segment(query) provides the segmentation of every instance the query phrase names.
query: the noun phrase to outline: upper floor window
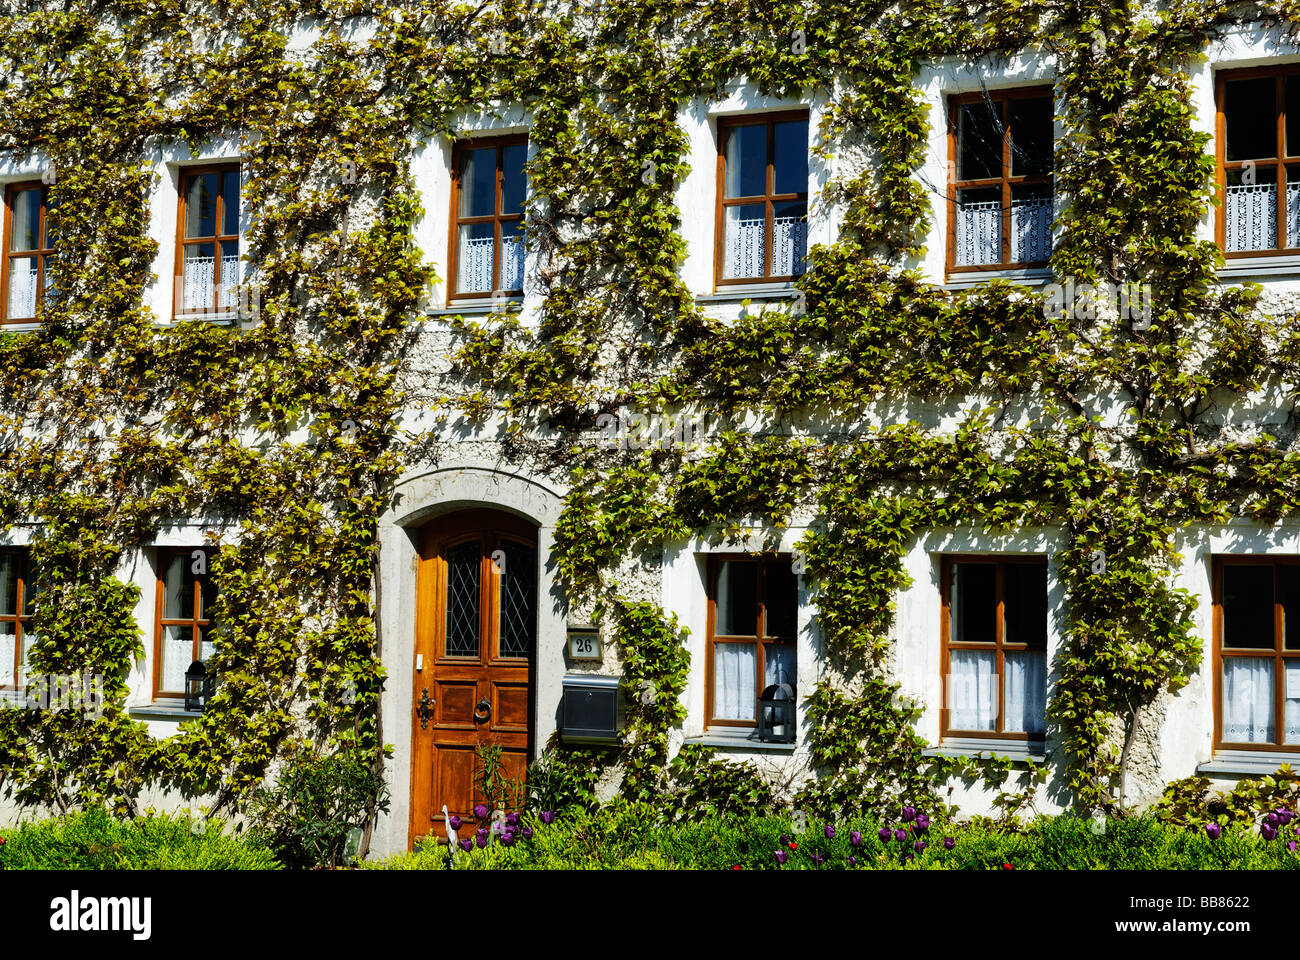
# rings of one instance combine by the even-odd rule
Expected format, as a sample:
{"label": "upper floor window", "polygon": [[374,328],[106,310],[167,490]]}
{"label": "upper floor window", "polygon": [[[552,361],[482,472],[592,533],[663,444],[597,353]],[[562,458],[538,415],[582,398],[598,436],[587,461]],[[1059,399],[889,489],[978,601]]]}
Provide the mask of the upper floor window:
{"label": "upper floor window", "polygon": [[41,181],[9,185],[5,195],[4,255],[0,288],[4,304],[3,315],[6,321],[28,321],[36,319],[43,300],[53,295],[50,279],[49,266],[54,254],[54,237],[46,218],[49,210],[48,189]]}
{"label": "upper floor window", "polygon": [[709,598],[706,694],[708,725],[756,727],[756,701],[766,687],[783,682],[796,687],[797,581],[789,558],[711,555],[709,565]]}
{"label": "upper floor window", "polygon": [[238,306],[238,288],[241,278],[239,243],[240,190],[240,172],[238,163],[188,168],[181,171],[178,223],[175,315],[234,312]]}
{"label": "upper floor window", "polygon": [[719,122],[718,197],[715,278],[718,285],[752,282],[789,281],[805,272],[807,247],[808,165],[808,117],[806,111],[730,117]]}
{"label": "upper floor window", "polygon": [[1234,749],[1300,751],[1300,558],[1220,557],[1214,562],[1214,636],[1216,656],[1215,696],[1216,708],[1216,746]]}
{"label": "upper floor window", "polygon": [[941,618],[944,697],[940,728],[942,736],[1041,740],[1045,731],[1047,608],[1046,563],[1042,557],[968,558],[945,557],[941,566],[942,592]]}
{"label": "upper floor window", "polygon": [[524,212],[527,184],[524,170],[527,152],[527,136],[474,139],[458,143],[453,152],[453,179],[451,201],[450,284],[449,299],[522,296],[525,258]]}
{"label": "upper floor window", "polygon": [[1043,265],[1049,260],[1052,248],[1051,227],[1053,216],[1053,103],[1051,89],[1040,87],[955,96],[950,99],[949,135],[950,169],[948,271],[986,270]]}
{"label": "upper floor window", "polygon": [[1267,253],[1300,253],[1300,63],[1285,67],[1226,71],[1217,75],[1218,181],[1222,194],[1218,217],[1218,239],[1228,258]]}
{"label": "upper floor window", "polygon": [[0,690],[17,690],[24,686],[29,670],[29,652],[35,637],[30,628],[35,591],[29,577],[28,551],[24,548],[6,548],[0,551]]}
{"label": "upper floor window", "polygon": [[188,547],[184,548],[159,548],[157,573],[154,689],[157,698],[185,698],[185,673],[196,660],[207,661],[215,648],[210,637],[214,624],[209,610],[216,595],[207,569],[213,552],[211,547]]}

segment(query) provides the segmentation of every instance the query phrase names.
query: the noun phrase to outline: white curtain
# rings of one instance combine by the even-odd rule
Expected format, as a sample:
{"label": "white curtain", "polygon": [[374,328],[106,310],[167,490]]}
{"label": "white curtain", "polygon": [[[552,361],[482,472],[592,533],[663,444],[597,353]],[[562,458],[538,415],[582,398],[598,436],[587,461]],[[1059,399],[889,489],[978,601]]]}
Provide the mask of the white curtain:
{"label": "white curtain", "polygon": [[749,219],[739,219],[740,206],[727,207],[725,227],[725,242],[723,264],[724,279],[762,278],[765,252],[765,218]]}
{"label": "white curtain", "polygon": [[1054,200],[1050,197],[1013,200],[1011,208],[1011,257],[1013,262],[1032,262],[1047,261],[1051,252],[1051,226]]}
{"label": "white curtain", "polygon": [[994,651],[952,650],[950,654],[950,672],[948,688],[949,728],[957,730],[982,731],[995,731],[998,698],[997,685],[998,678],[994,671],[995,657]]}
{"label": "white curtain", "polygon": [[184,625],[169,625],[163,627],[162,655],[163,659],[161,675],[162,689],[173,694],[185,691],[185,674],[193,660],[193,651],[192,628]]}
{"label": "white curtain", "polygon": [[1020,652],[1005,652],[1004,657],[1005,711],[1004,732],[1022,732],[1041,736],[1045,731],[1046,675],[1046,651],[1024,651]]}
{"label": "white curtain", "polygon": [[1225,235],[1225,246],[1228,251],[1246,251],[1274,248],[1277,243],[1277,184],[1241,184],[1226,186]]}
{"label": "white curtain", "polygon": [[1288,660],[1286,664],[1284,714],[1284,743],[1291,744],[1300,744],[1300,660]]}
{"label": "white curtain", "polygon": [[15,624],[11,622],[0,622],[0,686],[9,686],[14,684],[15,640]]}
{"label": "white curtain", "polygon": [[752,644],[730,643],[715,643],[714,648],[715,653],[714,674],[715,682],[713,712],[718,719],[755,720],[756,645]]}
{"label": "white curtain", "polygon": [[38,640],[37,635],[24,627],[22,641],[21,670],[22,674],[21,679],[22,684],[26,685],[32,675],[31,656],[32,647]]}
{"label": "white curtain", "polygon": [[976,265],[997,263],[1001,258],[1001,201],[987,201],[958,204],[955,234],[955,261],[957,265]]}
{"label": "white curtain", "polygon": [[31,318],[35,316],[37,295],[37,267],[34,259],[15,258],[10,261],[10,278],[8,302],[8,319]]}
{"label": "white curtain", "polygon": [[1269,657],[1224,657],[1223,718],[1223,739],[1228,742],[1247,743],[1275,743],[1274,720],[1274,661]]}

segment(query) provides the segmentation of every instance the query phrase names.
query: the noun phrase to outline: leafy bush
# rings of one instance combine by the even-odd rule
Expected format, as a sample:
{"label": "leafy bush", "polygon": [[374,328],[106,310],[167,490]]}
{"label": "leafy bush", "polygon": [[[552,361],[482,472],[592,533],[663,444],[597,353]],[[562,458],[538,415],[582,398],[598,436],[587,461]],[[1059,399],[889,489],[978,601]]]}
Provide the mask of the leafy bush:
{"label": "leafy bush", "polygon": [[341,755],[329,756],[312,755],[299,758],[285,767],[273,787],[260,789],[254,796],[249,817],[281,862],[292,867],[343,865],[348,850],[349,836],[362,829],[372,810],[386,812],[388,808],[388,789],[380,772],[368,763]]}
{"label": "leafy bush", "polygon": [[219,821],[202,821],[202,832],[196,832],[195,823],[183,815],[152,814],[132,820],[117,820],[101,809],[90,809],[58,817],[25,823],[13,829],[0,830],[0,869],[154,870],[255,870],[280,869],[272,852],[255,837],[236,837],[225,833]]}

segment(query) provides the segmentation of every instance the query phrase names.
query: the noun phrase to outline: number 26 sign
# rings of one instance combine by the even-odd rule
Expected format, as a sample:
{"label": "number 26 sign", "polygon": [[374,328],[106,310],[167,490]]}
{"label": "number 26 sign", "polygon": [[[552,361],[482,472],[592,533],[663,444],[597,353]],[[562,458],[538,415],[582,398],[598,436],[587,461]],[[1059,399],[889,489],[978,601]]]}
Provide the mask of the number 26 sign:
{"label": "number 26 sign", "polygon": [[570,659],[581,660],[598,660],[602,659],[598,629],[592,627],[571,627],[568,631],[568,646]]}

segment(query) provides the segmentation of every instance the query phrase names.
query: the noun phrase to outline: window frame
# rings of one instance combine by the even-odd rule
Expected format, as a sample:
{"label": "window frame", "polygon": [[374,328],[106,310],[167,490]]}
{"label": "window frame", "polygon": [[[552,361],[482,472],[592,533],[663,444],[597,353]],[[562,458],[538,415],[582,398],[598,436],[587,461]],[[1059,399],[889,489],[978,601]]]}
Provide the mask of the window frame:
{"label": "window frame", "polygon": [[[15,182],[5,185],[3,224],[3,235],[0,239],[3,255],[0,265],[0,324],[32,323],[39,320],[44,301],[46,261],[55,254],[54,248],[45,246],[47,239],[47,216],[49,205],[49,186],[39,179]],[[10,276],[12,259],[36,257],[37,263],[36,312],[30,317],[9,317]],[[38,235],[38,249],[15,251],[11,249],[13,208],[17,194],[37,189],[40,193]]]}
{"label": "window frame", "polygon": [[[214,235],[210,237],[185,238],[186,200],[189,184],[194,177],[209,174],[217,174],[219,187],[225,174],[233,171],[237,174],[241,207],[243,188],[242,164],[238,161],[222,161],[181,167],[178,173],[178,195],[172,316],[176,319],[234,313],[234,309],[221,309],[218,304],[221,285],[222,246],[233,241],[238,256],[240,254],[240,237],[238,221],[235,234],[223,234],[219,233],[224,223],[224,198],[219,188],[214,215]],[[214,247],[213,279],[210,306],[198,310],[183,310],[185,246],[211,243]]]}
{"label": "window frame", "polygon": [[1226,160],[1226,140],[1225,87],[1228,82],[1273,77],[1275,81],[1275,106],[1276,110],[1275,155],[1267,158],[1250,158],[1256,167],[1271,164],[1275,166],[1274,181],[1277,187],[1276,208],[1278,240],[1291,239],[1286,237],[1286,169],[1289,162],[1300,169],[1300,156],[1286,155],[1285,104],[1285,84],[1287,77],[1300,74],[1300,63],[1292,63],[1220,70],[1215,71],[1216,186],[1219,201],[1216,212],[1216,241],[1225,259],[1254,258],[1300,254],[1300,243],[1266,249],[1229,252],[1226,248],[1226,192],[1228,172],[1243,169],[1247,160],[1231,161]]}
{"label": "window frame", "polygon": [[[1005,571],[1007,566],[1018,565],[1047,567],[1046,555],[1014,554],[945,554],[941,556],[940,587],[941,681],[940,739],[993,739],[1037,743],[1045,739],[1045,734],[1037,735],[1028,732],[1006,731],[1004,653],[1038,649],[1028,644],[1005,642]],[[994,731],[949,728],[950,715],[948,687],[951,670],[950,654],[953,649],[962,650],[995,651],[995,667],[998,680],[998,708]],[[996,619],[994,644],[951,641],[951,592],[953,568],[960,563],[994,564],[996,568]],[[1045,622],[1044,654],[1049,646]]]}
{"label": "window frame", "polygon": [[11,615],[0,614],[0,622],[15,623],[14,640],[15,645],[14,662],[14,682],[10,684],[0,684],[0,691],[22,691],[25,687],[23,680],[23,636],[30,628],[32,613],[25,611],[29,598],[27,590],[31,578],[31,558],[29,548],[18,546],[0,547],[0,555],[13,555],[19,558],[20,572],[16,580],[15,613]]}
{"label": "window frame", "polygon": [[[792,555],[785,553],[712,552],[707,554],[706,585],[707,610],[705,644],[705,729],[727,727],[756,730],[758,726],[758,699],[765,688],[766,648],[770,645],[787,646],[794,650],[796,676],[790,684],[797,690],[798,670],[798,641],[796,620],[796,635],[787,642],[767,635],[766,568],[769,563],[792,563]],[[756,645],[755,698],[755,720],[714,717],[714,684],[715,662],[714,649],[717,642]],[[756,579],[756,635],[716,635],[717,581],[723,561],[753,562],[759,564]],[[795,606],[796,618],[798,611],[798,574],[792,572],[796,585]]]}
{"label": "window frame", "polygon": [[[523,133],[494,136],[461,138],[455,142],[452,150],[448,255],[447,300],[449,307],[454,301],[492,299],[497,296],[518,297],[523,295],[523,288],[502,290],[498,287],[502,262],[502,223],[524,223],[527,214],[522,208],[519,214],[502,214],[504,179],[504,150],[511,146],[523,146],[527,149],[529,134]],[[482,223],[493,223],[493,282],[491,291],[460,292],[458,288],[459,236],[461,227]],[[488,216],[460,217],[461,164],[466,150],[496,148],[496,171],[493,215]],[[524,207],[528,197],[527,158],[525,154]]]}
{"label": "window frame", "polygon": [[[1274,714],[1275,736],[1285,738],[1285,663],[1287,659],[1300,659],[1300,648],[1288,651],[1285,647],[1285,626],[1280,588],[1281,567],[1286,566],[1300,566],[1300,555],[1215,555],[1211,561],[1212,591],[1212,618],[1214,732],[1213,741],[1215,750],[1248,751],[1275,753],[1300,753],[1300,743],[1242,743],[1223,740],[1223,709],[1223,657],[1272,657],[1274,662]],[[1223,569],[1229,566],[1272,566],[1274,575],[1274,608],[1273,612],[1274,644],[1271,654],[1263,648],[1225,648],[1223,644]]]}
{"label": "window frame", "polygon": [[[949,95],[947,141],[949,178],[947,188],[948,214],[945,263],[948,274],[953,274],[1041,268],[1047,266],[1051,260],[1011,262],[1011,220],[1012,186],[1046,186],[1051,187],[1051,196],[1055,199],[1055,90],[1053,84],[1034,84],[1001,89]],[[956,265],[956,230],[959,194],[962,189],[994,188],[1001,189],[1001,256],[996,264]],[[1012,176],[1012,160],[1009,113],[1011,101],[1022,99],[1037,99],[1047,97],[1053,106],[1052,155],[1052,173],[1046,177]],[[1002,173],[1000,177],[968,180],[958,179],[960,164],[958,150],[960,108],[971,103],[981,103],[991,101],[998,105],[1002,127]]]}
{"label": "window frame", "polygon": [[[196,574],[193,587],[195,592],[193,609],[197,615],[188,619],[176,618],[164,618],[165,604],[165,572],[172,558],[182,556],[191,561],[194,551],[201,550],[207,552],[206,560],[209,565],[218,550],[213,545],[194,545],[157,548],[154,631],[153,694],[155,700],[185,700],[185,691],[175,692],[162,690],[163,645],[164,627],[190,625],[192,645],[191,663],[202,658],[202,627],[212,628],[213,622],[202,602],[202,592],[203,582]],[[203,578],[211,577],[210,570]]]}
{"label": "window frame", "polygon": [[[774,204],[803,201],[805,205],[805,223],[808,219],[808,190],[792,193],[774,195],[775,124],[801,119],[811,129],[810,110],[805,107],[778,111],[749,113],[717,117],[717,141],[714,267],[715,287],[791,282],[803,274],[771,275]],[[763,276],[723,279],[723,269],[725,242],[725,207],[730,206],[744,206],[763,203],[765,207],[764,246],[764,272]],[[726,150],[730,131],[743,126],[754,126],[764,124],[767,128],[767,157],[764,194],[726,199]]]}

